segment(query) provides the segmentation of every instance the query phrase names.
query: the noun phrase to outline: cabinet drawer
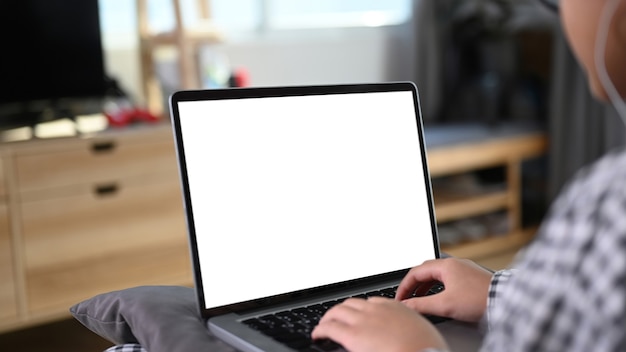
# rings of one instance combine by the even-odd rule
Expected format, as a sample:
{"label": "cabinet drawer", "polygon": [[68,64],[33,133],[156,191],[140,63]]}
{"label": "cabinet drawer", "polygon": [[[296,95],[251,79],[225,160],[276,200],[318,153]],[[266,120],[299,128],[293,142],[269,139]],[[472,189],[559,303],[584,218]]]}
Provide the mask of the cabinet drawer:
{"label": "cabinet drawer", "polygon": [[50,199],[23,202],[21,206],[23,236],[26,266],[29,269],[90,260],[96,257],[105,256],[118,251],[142,251],[147,247],[162,243],[187,242],[179,185],[173,180],[168,182],[134,185],[119,183],[113,191],[104,194],[88,193]]}
{"label": "cabinet drawer", "polygon": [[66,312],[69,307],[81,301],[99,294],[131,287],[146,285],[193,285],[191,264],[186,243],[176,242],[172,244],[164,243],[147,247],[141,250],[121,250],[104,255],[100,255],[89,260],[56,266],[32,268],[27,271],[26,281],[29,312],[34,315],[45,315],[51,312]]}
{"label": "cabinet drawer", "polygon": [[29,310],[34,311],[73,303],[91,295],[125,287],[146,284],[170,284],[174,278],[191,276],[185,224],[178,182],[175,178],[169,182],[135,185],[120,184],[115,191],[101,195],[90,193],[57,198],[24,202],[21,208],[27,290],[29,301]]}
{"label": "cabinet drawer", "polygon": [[23,193],[54,188],[74,186],[78,184],[107,182],[135,175],[160,175],[164,174],[177,175],[177,170],[174,145],[171,138],[162,141],[145,143],[137,143],[124,139],[79,140],[68,143],[66,149],[55,149],[48,152],[28,153],[18,153],[15,158],[15,166],[19,191]]}
{"label": "cabinet drawer", "polygon": [[7,206],[0,202],[0,320],[5,319],[13,318],[17,316],[17,305],[15,291],[11,243],[9,233],[9,227]]}

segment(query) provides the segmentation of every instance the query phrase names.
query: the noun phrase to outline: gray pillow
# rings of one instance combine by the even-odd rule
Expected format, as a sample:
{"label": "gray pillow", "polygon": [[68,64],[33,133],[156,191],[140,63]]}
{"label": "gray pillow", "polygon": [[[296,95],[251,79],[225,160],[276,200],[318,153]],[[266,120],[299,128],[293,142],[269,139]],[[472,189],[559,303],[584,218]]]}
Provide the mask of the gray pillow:
{"label": "gray pillow", "polygon": [[104,338],[116,344],[139,343],[150,352],[187,352],[204,350],[211,351],[234,351],[230,347],[213,337],[207,329],[205,323],[199,313],[194,290],[190,288],[177,286],[142,286],[101,294],[72,306],[69,310],[73,316],[87,328]]}

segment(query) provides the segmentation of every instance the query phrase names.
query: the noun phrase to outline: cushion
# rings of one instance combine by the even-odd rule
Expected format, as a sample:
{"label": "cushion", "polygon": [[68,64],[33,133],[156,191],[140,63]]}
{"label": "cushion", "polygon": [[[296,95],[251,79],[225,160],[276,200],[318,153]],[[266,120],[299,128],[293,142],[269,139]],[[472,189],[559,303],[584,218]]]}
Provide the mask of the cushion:
{"label": "cushion", "polygon": [[86,327],[100,336],[116,344],[140,343],[148,352],[167,352],[176,351],[180,352],[205,350],[231,352],[231,348],[211,335],[199,313],[194,290],[188,287],[174,286],[140,286],[101,294],[72,306],[69,310],[73,316]]}

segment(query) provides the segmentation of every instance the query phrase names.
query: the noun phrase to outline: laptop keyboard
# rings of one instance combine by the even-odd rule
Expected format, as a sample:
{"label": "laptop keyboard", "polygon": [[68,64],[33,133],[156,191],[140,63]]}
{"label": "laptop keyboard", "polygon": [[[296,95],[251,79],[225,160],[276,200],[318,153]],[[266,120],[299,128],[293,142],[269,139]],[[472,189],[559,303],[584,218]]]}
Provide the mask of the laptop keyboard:
{"label": "laptop keyboard", "polygon": [[[252,328],[295,350],[306,352],[332,351],[342,347],[331,340],[312,340],[310,335],[312,331],[326,311],[349,297],[341,299],[333,300],[321,303],[293,309],[248,319],[242,322]],[[351,297],[364,298],[375,296],[394,298],[397,286],[384,289],[373,291],[357,295]],[[441,292],[444,288],[442,284],[434,284],[426,294],[429,295]],[[435,324],[447,320],[446,318],[434,316],[424,316]]]}

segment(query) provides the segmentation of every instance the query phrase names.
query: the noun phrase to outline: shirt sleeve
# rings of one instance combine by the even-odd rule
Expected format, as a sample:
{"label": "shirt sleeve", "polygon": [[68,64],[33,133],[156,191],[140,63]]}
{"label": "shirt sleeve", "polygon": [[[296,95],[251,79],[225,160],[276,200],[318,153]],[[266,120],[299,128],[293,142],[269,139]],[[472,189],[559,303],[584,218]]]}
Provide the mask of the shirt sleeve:
{"label": "shirt sleeve", "polygon": [[586,352],[591,351],[626,351],[626,248],[626,188],[623,183],[626,178],[626,150],[619,154],[607,156],[592,166],[581,171],[574,181],[567,186],[552,206],[533,241],[527,246],[515,262],[515,271],[497,272],[493,277],[488,294],[487,311],[483,319],[488,330],[483,341],[481,352],[517,351],[521,352],[552,351]]}
{"label": "shirt sleeve", "polygon": [[499,296],[502,292],[511,278],[515,273],[517,269],[508,269],[497,271],[493,276],[490,285],[488,294],[487,309],[485,316],[484,314],[482,325],[487,327],[487,330],[491,330],[491,325],[490,325],[492,321],[491,316],[493,311],[497,305]]}

